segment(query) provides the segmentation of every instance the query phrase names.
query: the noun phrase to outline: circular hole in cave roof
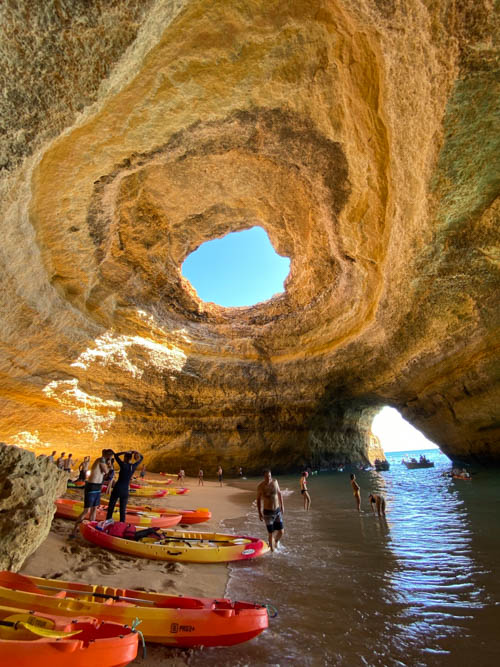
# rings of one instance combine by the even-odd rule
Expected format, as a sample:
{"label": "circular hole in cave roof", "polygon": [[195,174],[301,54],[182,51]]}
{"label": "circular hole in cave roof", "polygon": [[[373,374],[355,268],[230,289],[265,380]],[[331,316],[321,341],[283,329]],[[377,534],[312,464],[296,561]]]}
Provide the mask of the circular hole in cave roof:
{"label": "circular hole in cave roof", "polygon": [[228,234],[222,238],[206,242],[187,257],[182,266],[182,275],[192,283],[202,301],[211,302],[226,307],[250,306],[269,299],[284,290],[284,282],[289,273],[290,265],[289,258],[279,256],[275,251],[265,230],[257,226],[247,230]]}

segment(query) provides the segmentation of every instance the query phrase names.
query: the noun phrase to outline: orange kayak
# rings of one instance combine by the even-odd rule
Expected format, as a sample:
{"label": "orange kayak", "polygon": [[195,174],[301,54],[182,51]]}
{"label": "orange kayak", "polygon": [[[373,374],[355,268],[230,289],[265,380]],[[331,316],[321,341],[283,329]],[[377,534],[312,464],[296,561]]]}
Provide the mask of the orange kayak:
{"label": "orange kayak", "polygon": [[[142,511],[132,506],[127,506],[127,511],[125,521],[131,524],[142,527],[153,527],[164,528],[174,526],[181,522],[182,516],[180,512],[176,514],[175,513],[162,515],[156,512],[152,512]],[[68,519],[76,520],[82,512],[84,508],[83,502],[71,499],[60,498],[56,502],[56,516]],[[102,521],[106,519],[107,508],[104,504],[97,508],[96,517],[96,521]],[[119,520],[119,510],[117,509],[112,516],[115,521]]]}
{"label": "orange kayak", "polygon": [[[85,614],[109,622],[131,625],[136,617],[142,621],[139,627],[146,640],[176,647],[209,646],[227,646],[237,644],[253,638],[268,627],[267,607],[252,603],[236,602],[224,599],[183,597],[96,585],[33,577],[0,570],[0,604],[73,618],[77,615]],[[98,667],[103,664],[96,661],[86,663]],[[17,662],[12,662],[13,667],[19,667]],[[69,667],[75,667],[70,660]]]}
{"label": "orange kayak", "polygon": [[138,647],[138,634],[125,625],[109,622],[105,622],[89,617],[70,618],[45,612],[0,606],[0,662],[6,667],[66,667],[87,667],[92,664],[98,667],[124,667],[136,658]]}
{"label": "orange kayak", "polygon": [[[208,508],[186,509],[154,507],[153,506],[135,505],[128,505],[127,509],[149,512],[163,516],[174,515],[181,514],[182,517],[180,523],[188,525],[200,523],[210,520],[212,515]],[[107,505],[107,499],[101,499],[102,505]]]}

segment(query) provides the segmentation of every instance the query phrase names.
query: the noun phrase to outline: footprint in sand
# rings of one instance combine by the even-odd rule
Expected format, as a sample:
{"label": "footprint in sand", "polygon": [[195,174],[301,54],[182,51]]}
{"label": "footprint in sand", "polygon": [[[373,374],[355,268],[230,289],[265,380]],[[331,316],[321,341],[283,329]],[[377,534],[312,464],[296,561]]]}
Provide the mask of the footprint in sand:
{"label": "footprint in sand", "polygon": [[185,568],[179,563],[175,562],[171,562],[164,565],[164,571],[167,572],[172,572],[181,573],[183,572]]}

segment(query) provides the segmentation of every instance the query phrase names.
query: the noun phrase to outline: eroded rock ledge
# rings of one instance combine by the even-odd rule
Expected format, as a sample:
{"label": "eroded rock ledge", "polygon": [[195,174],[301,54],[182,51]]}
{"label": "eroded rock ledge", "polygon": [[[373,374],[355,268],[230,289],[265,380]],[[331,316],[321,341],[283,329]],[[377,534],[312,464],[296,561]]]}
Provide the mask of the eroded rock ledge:
{"label": "eroded rock ledge", "polygon": [[[120,4],[119,11],[97,1],[83,11],[81,3],[30,5],[31,19],[7,7],[2,25],[11,37],[3,42],[9,64],[6,101],[14,94],[23,113],[9,116],[1,205],[5,232],[0,256],[2,297],[0,433],[7,442],[43,451],[48,447],[92,454],[109,445],[137,447],[154,467],[243,466],[250,471],[268,464],[284,469],[305,464],[375,457],[369,446],[370,421],[382,405],[393,405],[452,457],[499,463],[498,320],[498,54],[496,16],[491,1],[404,2],[301,0],[295,2],[180,0]],[[285,293],[251,308],[228,309],[202,302],[181,273],[182,260],[204,241],[256,225],[264,227],[278,252],[292,259]],[[41,21],[50,37],[63,24],[71,40],[42,51],[34,64],[16,47],[30,40]],[[43,112],[35,124],[26,111],[32,98],[18,96],[21,80],[25,91],[44,74]],[[101,48],[101,67],[83,57],[102,41],[102,27],[113,15],[121,26]],[[58,80],[72,76],[69,90]]]}
{"label": "eroded rock ledge", "polygon": [[43,457],[36,458],[32,452],[27,452],[19,448],[0,443],[0,568],[16,571],[21,567],[27,557],[36,550],[48,535],[55,511],[55,500],[66,491],[67,474],[57,469],[54,463]]}

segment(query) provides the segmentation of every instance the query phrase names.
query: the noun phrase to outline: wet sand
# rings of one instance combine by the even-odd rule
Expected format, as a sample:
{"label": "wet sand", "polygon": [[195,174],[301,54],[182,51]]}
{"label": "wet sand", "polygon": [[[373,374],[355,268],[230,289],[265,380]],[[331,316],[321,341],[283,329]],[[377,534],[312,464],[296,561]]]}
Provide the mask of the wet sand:
{"label": "wet sand", "polygon": [[[228,569],[226,564],[193,564],[171,563],[131,557],[102,549],[87,542],[80,536],[74,539],[68,539],[73,526],[73,521],[55,518],[49,535],[35,553],[27,559],[20,573],[52,578],[166,593],[177,595],[208,597],[223,597],[228,577]],[[169,495],[159,499],[133,498],[129,504],[192,509],[203,507],[209,508],[213,518],[208,522],[189,526],[186,530],[219,531],[221,520],[238,518],[242,512],[242,503],[249,494],[245,491],[225,484],[221,488],[218,482],[206,480],[203,487],[198,485],[198,479],[187,477],[183,484],[191,491],[187,494],[178,496]],[[147,659],[138,658],[131,664],[155,667],[170,665],[185,665],[190,652],[172,649],[159,645],[147,644]],[[83,492],[77,491],[66,496],[75,499],[83,499]],[[158,475],[148,474],[150,478],[165,479]]]}

